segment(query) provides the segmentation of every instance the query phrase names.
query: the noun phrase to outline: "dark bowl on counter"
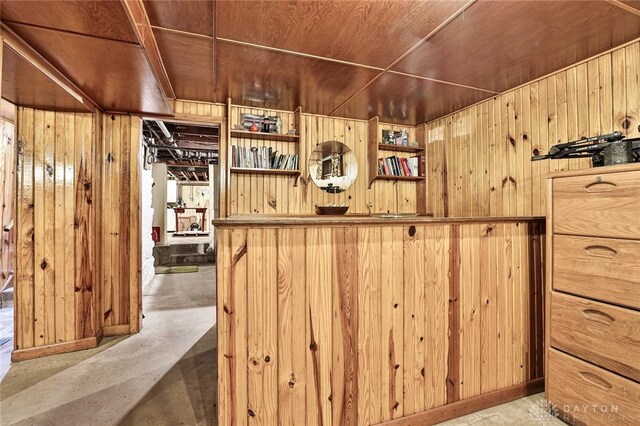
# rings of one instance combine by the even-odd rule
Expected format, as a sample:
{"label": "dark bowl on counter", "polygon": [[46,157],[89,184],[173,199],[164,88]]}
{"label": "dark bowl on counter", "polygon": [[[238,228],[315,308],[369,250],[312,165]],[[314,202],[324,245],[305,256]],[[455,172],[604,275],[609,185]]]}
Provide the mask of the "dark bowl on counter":
{"label": "dark bowl on counter", "polygon": [[349,208],[349,206],[316,206],[316,213],[319,215],[342,215],[346,213]]}

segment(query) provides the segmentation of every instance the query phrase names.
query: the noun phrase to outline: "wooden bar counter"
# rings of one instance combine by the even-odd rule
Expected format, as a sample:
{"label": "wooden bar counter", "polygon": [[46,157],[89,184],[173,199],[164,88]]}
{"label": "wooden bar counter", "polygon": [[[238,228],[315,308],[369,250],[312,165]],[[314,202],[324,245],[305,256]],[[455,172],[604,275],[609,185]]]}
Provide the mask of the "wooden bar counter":
{"label": "wooden bar counter", "polygon": [[212,221],[217,229],[218,425],[273,424],[327,425],[432,424],[540,391],[543,383],[543,288],[544,218],[455,218],[405,217],[392,219],[366,216],[238,217]]}

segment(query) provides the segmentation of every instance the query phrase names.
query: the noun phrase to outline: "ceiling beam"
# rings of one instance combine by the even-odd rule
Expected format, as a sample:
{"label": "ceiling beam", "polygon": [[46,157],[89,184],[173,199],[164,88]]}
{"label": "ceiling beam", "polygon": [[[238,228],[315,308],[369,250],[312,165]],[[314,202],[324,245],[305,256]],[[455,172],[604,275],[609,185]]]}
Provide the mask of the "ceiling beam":
{"label": "ceiling beam", "polygon": [[175,99],[176,96],[170,81],[159,51],[147,13],[141,0],[121,0],[122,4],[131,24],[140,45],[165,93],[165,97]]}
{"label": "ceiling beam", "polygon": [[3,44],[0,48],[5,44],[14,51],[26,61],[74,98],[79,102],[87,106],[93,110],[101,110],[98,104],[49,62],[5,24],[1,22],[0,28],[2,35],[2,40]]}

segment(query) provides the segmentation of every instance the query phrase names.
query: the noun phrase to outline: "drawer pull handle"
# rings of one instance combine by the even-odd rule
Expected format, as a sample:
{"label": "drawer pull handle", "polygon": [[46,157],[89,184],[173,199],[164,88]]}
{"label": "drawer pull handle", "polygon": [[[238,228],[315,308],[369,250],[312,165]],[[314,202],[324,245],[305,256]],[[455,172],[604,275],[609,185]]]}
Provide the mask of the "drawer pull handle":
{"label": "drawer pull handle", "polygon": [[612,389],[612,385],[604,379],[592,373],[588,372],[579,372],[583,380],[601,388],[605,390],[609,390]]}
{"label": "drawer pull handle", "polygon": [[583,309],[582,314],[588,319],[602,324],[609,325],[615,321],[614,317],[604,312],[598,310],[592,309]]}
{"label": "drawer pull handle", "polygon": [[599,180],[590,183],[585,186],[585,190],[588,192],[609,192],[613,190],[617,185],[611,182]]}
{"label": "drawer pull handle", "polygon": [[611,257],[617,254],[616,250],[610,247],[602,245],[590,245],[592,246],[588,246],[583,249],[589,253],[589,254],[594,255],[598,255],[602,256]]}

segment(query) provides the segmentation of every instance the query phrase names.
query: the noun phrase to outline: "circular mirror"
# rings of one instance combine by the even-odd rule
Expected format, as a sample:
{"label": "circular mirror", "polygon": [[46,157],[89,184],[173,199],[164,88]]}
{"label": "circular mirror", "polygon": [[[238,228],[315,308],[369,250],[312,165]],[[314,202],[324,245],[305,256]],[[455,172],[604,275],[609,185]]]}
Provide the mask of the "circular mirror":
{"label": "circular mirror", "polygon": [[327,141],[316,146],[309,158],[309,174],[316,185],[321,189],[329,193],[341,193],[350,187],[355,181],[358,169],[357,162],[354,154],[349,147],[342,143],[337,141]]}

